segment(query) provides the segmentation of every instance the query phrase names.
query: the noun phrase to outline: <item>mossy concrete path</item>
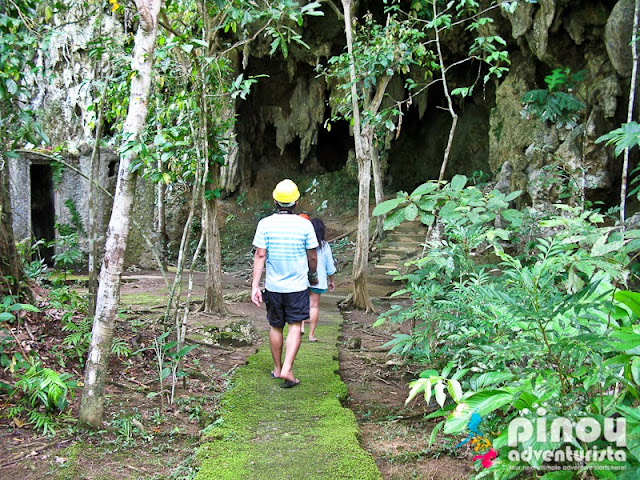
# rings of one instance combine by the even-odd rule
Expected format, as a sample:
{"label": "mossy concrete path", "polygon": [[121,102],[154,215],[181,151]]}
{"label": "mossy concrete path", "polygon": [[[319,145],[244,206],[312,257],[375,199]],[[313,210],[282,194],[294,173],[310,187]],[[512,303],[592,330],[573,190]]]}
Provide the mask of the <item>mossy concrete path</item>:
{"label": "mossy concrete path", "polygon": [[382,478],[372,457],[361,448],[359,428],[352,412],[342,406],[341,401],[347,397],[347,388],[338,375],[338,344],[342,318],[336,307],[321,304],[321,318],[315,335],[320,341],[313,343],[308,342],[308,335],[304,335],[294,366],[294,374],[302,383],[290,389],[281,388],[282,381],[271,377],[272,361],[268,341],[234,375],[232,388],[223,396],[220,417],[211,428],[198,452],[200,467],[196,480],[245,480],[352,479],[365,480]]}

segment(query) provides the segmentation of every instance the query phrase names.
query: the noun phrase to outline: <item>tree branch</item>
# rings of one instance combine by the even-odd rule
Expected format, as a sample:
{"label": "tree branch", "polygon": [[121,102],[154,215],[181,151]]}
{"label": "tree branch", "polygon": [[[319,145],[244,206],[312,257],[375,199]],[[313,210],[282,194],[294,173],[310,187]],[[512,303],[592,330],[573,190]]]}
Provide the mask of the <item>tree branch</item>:
{"label": "tree branch", "polygon": [[329,5],[339,19],[341,20],[345,19],[343,14],[339,9],[333,2],[332,0],[319,0],[319,3],[325,3]]}

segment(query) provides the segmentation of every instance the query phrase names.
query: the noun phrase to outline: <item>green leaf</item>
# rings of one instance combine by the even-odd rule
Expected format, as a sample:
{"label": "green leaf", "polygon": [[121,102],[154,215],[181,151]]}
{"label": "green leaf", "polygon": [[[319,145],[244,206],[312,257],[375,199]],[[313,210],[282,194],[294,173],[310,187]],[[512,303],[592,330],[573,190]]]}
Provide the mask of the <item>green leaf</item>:
{"label": "green leaf", "polygon": [[407,221],[411,222],[415,220],[418,215],[418,207],[413,203],[410,204],[404,208],[404,215]]}
{"label": "green leaf", "polygon": [[631,372],[633,380],[636,384],[636,385],[640,386],[640,356],[636,356],[632,359],[631,364]]}
{"label": "green leaf", "polygon": [[457,95],[464,97],[468,96],[471,90],[469,87],[460,87],[452,90],[451,93],[452,96],[459,96]]}
{"label": "green leaf", "polygon": [[460,384],[457,380],[452,379],[448,379],[448,390],[454,402],[458,403],[463,394],[462,388]]}
{"label": "green leaf", "polygon": [[410,197],[419,196],[421,196],[432,192],[438,188],[438,184],[434,182],[428,182],[419,186],[411,193]]}
{"label": "green leaf", "polygon": [[444,434],[451,434],[458,433],[464,430],[472,413],[476,412],[483,417],[489,413],[502,407],[510,403],[513,399],[513,395],[505,390],[491,390],[475,393],[465,399],[463,398],[459,405],[464,405],[464,414],[451,415],[447,420],[444,429]]}
{"label": "green leaf", "polygon": [[394,209],[399,205],[406,202],[406,198],[396,198],[382,202],[375,207],[373,211],[373,216],[378,216],[383,215]]}
{"label": "green leaf", "polygon": [[431,447],[435,441],[437,433],[441,430],[445,423],[444,421],[441,421],[434,427],[430,436],[428,447]]}
{"label": "green leaf", "polygon": [[506,202],[510,202],[514,200],[518,197],[519,197],[522,192],[523,191],[518,190],[513,192],[512,192],[505,197],[504,200]]}
{"label": "green leaf", "polygon": [[14,315],[8,312],[0,312],[0,322],[10,321],[8,322],[10,322],[14,320],[15,319]]}
{"label": "green leaf", "polygon": [[401,209],[394,212],[385,219],[383,226],[384,231],[392,230],[402,223],[405,219],[405,210]]}
{"label": "green leaf", "polygon": [[36,307],[30,304],[28,304],[16,303],[9,308],[9,311],[14,311],[23,310],[33,312],[39,312],[40,310]]}
{"label": "green leaf", "polygon": [[495,372],[488,372],[484,373],[479,376],[472,379],[470,383],[471,389],[475,390],[479,390],[485,387],[490,386],[494,386],[500,383],[511,379],[514,375],[509,372],[503,372],[497,371]]}
{"label": "green leaf", "polygon": [[436,402],[441,406],[439,407],[443,407],[446,400],[445,387],[445,386],[442,380],[438,380],[438,381],[434,387]]}
{"label": "green leaf", "polygon": [[420,211],[420,219],[421,223],[422,223],[429,226],[432,225],[435,219],[434,215],[422,211],[421,213]]}
{"label": "green leaf", "polygon": [[17,94],[18,89],[18,85],[17,84],[13,79],[10,78],[6,80],[6,87],[9,93],[13,95]]}
{"label": "green leaf", "polygon": [[427,387],[430,393],[431,388],[431,384],[429,378],[421,378],[410,383],[411,389],[406,400],[405,401],[405,405],[409,403],[416,395],[422,391],[426,391]]}
{"label": "green leaf", "polygon": [[635,292],[623,290],[624,291],[617,291],[614,296],[615,300],[619,301],[628,307],[636,316],[640,318],[640,292]]}
{"label": "green leaf", "polygon": [[457,192],[462,190],[466,184],[468,180],[466,176],[462,175],[455,175],[451,181],[450,185],[452,190]]}

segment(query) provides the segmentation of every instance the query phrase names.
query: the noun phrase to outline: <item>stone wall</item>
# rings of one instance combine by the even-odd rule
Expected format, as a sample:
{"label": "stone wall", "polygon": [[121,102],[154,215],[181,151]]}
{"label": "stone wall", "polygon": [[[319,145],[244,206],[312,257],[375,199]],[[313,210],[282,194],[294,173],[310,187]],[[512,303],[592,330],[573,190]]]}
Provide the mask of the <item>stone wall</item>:
{"label": "stone wall", "polygon": [[[51,140],[51,146],[59,149],[64,160],[87,176],[91,178],[90,165],[94,141],[98,93],[113,75],[112,66],[105,54],[101,59],[91,52],[91,41],[100,36],[107,37],[116,49],[127,35],[126,26],[113,15],[88,15],[89,4],[83,7],[78,5],[63,17],[55,16],[51,18],[53,33],[37,61],[40,71],[28,80],[35,94],[31,105]],[[35,154],[23,154],[22,158],[10,162],[11,201],[14,212],[13,224],[16,240],[35,239],[33,231],[34,221],[31,202],[32,189],[31,164],[50,164],[50,158]],[[70,213],[64,202],[72,200],[81,216],[85,232],[88,231],[89,180],[64,166],[60,180],[53,188],[54,215],[57,222],[70,223]],[[152,186],[139,178],[138,183],[139,196],[136,209],[136,220],[150,236],[153,231],[154,199]],[[112,194],[115,189],[118,162],[117,147],[101,148],[101,165],[98,183]],[[154,268],[156,264],[149,254],[139,228],[132,226],[126,265],[135,264],[144,268]],[[102,247],[113,200],[101,191],[98,204],[98,231],[102,234],[98,241]],[[80,247],[86,250],[87,236],[81,234]]]}

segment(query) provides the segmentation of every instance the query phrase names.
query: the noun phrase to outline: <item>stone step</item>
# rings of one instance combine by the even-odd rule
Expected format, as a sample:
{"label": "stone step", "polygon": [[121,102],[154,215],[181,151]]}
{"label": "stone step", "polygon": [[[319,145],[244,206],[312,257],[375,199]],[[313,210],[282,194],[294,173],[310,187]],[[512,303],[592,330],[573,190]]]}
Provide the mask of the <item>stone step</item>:
{"label": "stone step", "polygon": [[398,243],[396,242],[411,243],[419,246],[424,243],[425,237],[422,235],[411,235],[404,234],[400,235],[394,235],[388,237],[388,243]]}
{"label": "stone step", "polygon": [[410,257],[415,254],[422,252],[422,247],[412,247],[386,247],[379,252],[381,257],[388,255],[392,255],[399,256],[403,259]]}
{"label": "stone step", "polygon": [[399,264],[405,260],[406,256],[398,254],[395,250],[390,250],[381,253],[379,257],[379,263],[383,263],[386,264],[390,263]]}
{"label": "stone step", "polygon": [[415,242],[404,240],[400,241],[390,241],[386,246],[387,248],[392,247],[395,249],[397,248],[404,249],[421,250],[423,246]]}
{"label": "stone step", "polygon": [[396,227],[392,232],[413,233],[424,232],[425,236],[428,229],[428,227],[420,222],[404,222]]}
{"label": "stone step", "polygon": [[401,229],[403,230],[394,229],[386,232],[386,236],[402,235],[415,236],[420,236],[425,237],[427,233],[427,229]]}
{"label": "stone step", "polygon": [[388,264],[378,264],[374,266],[374,271],[378,271],[383,273],[392,270],[399,270],[399,267],[395,264],[392,263]]}
{"label": "stone step", "polygon": [[398,281],[393,282],[393,276],[375,274],[368,277],[368,281],[373,284],[380,285],[384,285],[393,286],[398,288],[402,286],[402,282]]}

